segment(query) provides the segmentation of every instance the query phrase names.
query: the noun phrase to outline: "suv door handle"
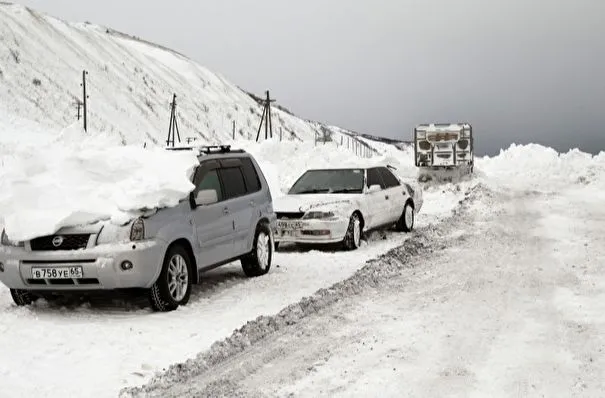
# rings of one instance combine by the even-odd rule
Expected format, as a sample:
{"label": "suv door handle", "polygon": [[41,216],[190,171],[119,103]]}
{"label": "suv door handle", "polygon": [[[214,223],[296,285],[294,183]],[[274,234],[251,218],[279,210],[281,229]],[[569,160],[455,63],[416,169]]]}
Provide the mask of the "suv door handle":
{"label": "suv door handle", "polygon": [[223,210],[223,214],[229,214],[229,210],[226,206]]}

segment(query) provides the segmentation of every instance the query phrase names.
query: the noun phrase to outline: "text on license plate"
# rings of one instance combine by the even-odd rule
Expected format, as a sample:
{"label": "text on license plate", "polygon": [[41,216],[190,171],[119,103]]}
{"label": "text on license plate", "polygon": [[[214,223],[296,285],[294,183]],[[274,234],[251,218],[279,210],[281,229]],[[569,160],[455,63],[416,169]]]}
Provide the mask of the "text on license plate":
{"label": "text on license plate", "polygon": [[282,229],[301,229],[303,224],[302,222],[298,221],[278,221],[277,224],[277,228]]}
{"label": "text on license plate", "polygon": [[83,268],[80,266],[71,266],[67,267],[32,267],[31,271],[32,279],[62,279],[83,278]]}

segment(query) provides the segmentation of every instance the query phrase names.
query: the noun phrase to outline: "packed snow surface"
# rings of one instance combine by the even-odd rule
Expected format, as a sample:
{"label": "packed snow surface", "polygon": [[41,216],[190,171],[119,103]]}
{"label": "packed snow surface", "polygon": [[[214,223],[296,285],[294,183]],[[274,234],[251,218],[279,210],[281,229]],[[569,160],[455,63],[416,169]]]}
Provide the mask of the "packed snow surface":
{"label": "packed snow surface", "polygon": [[122,396],[179,397],[249,396],[258,397],[376,396],[387,397],[417,396],[426,397],[457,396],[483,397],[540,396],[604,397],[605,391],[605,365],[601,359],[604,347],[605,273],[601,265],[605,258],[605,212],[598,191],[588,185],[551,192],[540,192],[523,188],[491,187],[481,183],[470,188],[455,215],[436,228],[422,228],[401,246],[372,261],[349,279],[281,310],[278,314],[249,322],[193,360],[174,366],[139,390],[124,390]]}

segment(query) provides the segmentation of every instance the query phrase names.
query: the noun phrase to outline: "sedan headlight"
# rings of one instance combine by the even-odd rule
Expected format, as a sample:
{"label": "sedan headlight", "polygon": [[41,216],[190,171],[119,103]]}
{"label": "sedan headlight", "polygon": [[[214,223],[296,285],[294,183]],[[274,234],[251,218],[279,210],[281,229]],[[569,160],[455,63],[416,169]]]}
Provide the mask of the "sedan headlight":
{"label": "sedan headlight", "polygon": [[144,222],[142,218],[138,218],[131,224],[130,239],[132,241],[136,241],[143,240],[145,236],[145,229]]}
{"label": "sedan headlight", "polygon": [[24,247],[24,242],[19,242],[11,241],[6,233],[4,229],[2,231],[1,239],[0,243],[4,246],[19,247]]}
{"label": "sedan headlight", "polygon": [[311,211],[306,213],[303,217],[303,219],[319,219],[323,220],[327,219],[331,219],[335,218],[335,213],[330,211],[331,212],[315,211]]}

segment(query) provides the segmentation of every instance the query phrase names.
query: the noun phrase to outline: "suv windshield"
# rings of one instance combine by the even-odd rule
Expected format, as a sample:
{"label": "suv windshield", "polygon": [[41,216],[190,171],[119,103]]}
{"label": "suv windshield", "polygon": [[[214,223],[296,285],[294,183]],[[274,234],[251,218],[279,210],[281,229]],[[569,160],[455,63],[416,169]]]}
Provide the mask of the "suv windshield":
{"label": "suv windshield", "polygon": [[364,182],[364,169],[331,169],[329,170],[310,170],[304,173],[294,184],[290,189],[289,194],[333,193],[362,193]]}

